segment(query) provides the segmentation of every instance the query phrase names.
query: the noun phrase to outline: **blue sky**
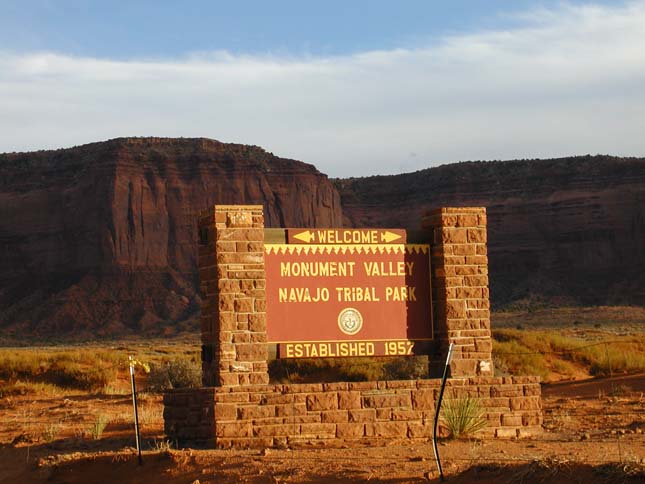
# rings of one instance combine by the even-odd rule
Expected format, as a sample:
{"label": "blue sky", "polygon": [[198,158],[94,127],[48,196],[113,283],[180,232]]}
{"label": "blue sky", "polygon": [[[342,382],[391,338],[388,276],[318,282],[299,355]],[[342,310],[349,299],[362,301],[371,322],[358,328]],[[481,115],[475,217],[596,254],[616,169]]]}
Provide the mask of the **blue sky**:
{"label": "blue sky", "polygon": [[524,0],[501,1],[347,0],[304,1],[300,0],[173,1],[101,0],[3,0],[0,20],[0,45],[18,52],[49,50],[80,56],[92,56],[116,59],[147,58],[176,58],[195,52],[225,50],[233,54],[263,55],[268,53],[299,56],[339,55],[367,51],[416,46],[449,35],[477,30],[506,28],[518,24],[517,14],[537,6],[548,8],[563,3],[554,1],[533,2]]}
{"label": "blue sky", "polygon": [[331,176],[395,173],[460,160],[544,157],[592,153],[645,156],[645,54],[645,2],[465,1],[235,1],[162,1],[0,0],[0,147],[1,152],[63,147],[120,136],[204,136],[226,141],[260,145],[273,153],[313,163]]}

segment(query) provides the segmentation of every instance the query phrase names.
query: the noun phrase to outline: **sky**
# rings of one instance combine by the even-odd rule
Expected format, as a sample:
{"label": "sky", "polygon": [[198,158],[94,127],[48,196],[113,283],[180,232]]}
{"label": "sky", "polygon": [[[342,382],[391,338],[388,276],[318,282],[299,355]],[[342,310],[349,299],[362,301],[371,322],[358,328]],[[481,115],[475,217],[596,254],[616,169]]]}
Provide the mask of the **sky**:
{"label": "sky", "polygon": [[333,177],[402,173],[458,161],[553,157],[601,153],[622,156],[645,156],[645,1],[450,1],[275,1],[0,0],[0,152],[61,148],[123,136],[205,137],[231,142],[258,145],[279,156],[306,161]]}

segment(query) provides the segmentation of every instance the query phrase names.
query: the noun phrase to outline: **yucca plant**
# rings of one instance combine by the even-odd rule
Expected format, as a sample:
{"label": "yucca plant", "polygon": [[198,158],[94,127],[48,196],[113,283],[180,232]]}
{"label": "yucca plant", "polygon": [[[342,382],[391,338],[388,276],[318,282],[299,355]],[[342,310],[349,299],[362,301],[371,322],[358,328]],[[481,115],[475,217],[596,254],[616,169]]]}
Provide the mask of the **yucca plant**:
{"label": "yucca plant", "polygon": [[94,440],[98,440],[102,438],[103,433],[109,422],[108,416],[104,414],[98,414],[90,429],[90,434]]}
{"label": "yucca plant", "polygon": [[443,421],[449,432],[452,438],[457,438],[470,435],[475,433],[483,428],[487,425],[487,421],[485,417],[485,413],[480,404],[478,399],[467,395],[451,399],[447,399],[443,405],[442,414]]}

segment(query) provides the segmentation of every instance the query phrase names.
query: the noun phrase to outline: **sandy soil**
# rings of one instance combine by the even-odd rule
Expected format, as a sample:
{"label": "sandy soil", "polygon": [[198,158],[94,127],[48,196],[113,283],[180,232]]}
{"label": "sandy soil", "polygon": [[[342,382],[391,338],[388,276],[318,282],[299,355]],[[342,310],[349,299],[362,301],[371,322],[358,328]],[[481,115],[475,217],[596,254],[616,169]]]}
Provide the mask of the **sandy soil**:
{"label": "sandy soil", "polygon": [[[0,400],[0,483],[31,482],[76,483],[109,482],[131,483],[148,482],[189,483],[271,483],[382,482],[397,483],[439,481],[430,442],[373,441],[356,448],[331,448],[316,445],[280,450],[268,449],[244,451],[220,450],[166,449],[162,434],[161,403],[159,397],[143,397],[142,428],[145,450],[141,467],[132,446],[131,401],[128,395],[90,396],[80,394],[34,398],[27,395]],[[468,440],[442,441],[439,449],[445,474],[450,482],[504,483],[645,482],[645,374],[611,378],[544,385],[545,426],[543,434],[524,440]],[[93,429],[99,415],[109,415],[110,422],[98,438]]]}

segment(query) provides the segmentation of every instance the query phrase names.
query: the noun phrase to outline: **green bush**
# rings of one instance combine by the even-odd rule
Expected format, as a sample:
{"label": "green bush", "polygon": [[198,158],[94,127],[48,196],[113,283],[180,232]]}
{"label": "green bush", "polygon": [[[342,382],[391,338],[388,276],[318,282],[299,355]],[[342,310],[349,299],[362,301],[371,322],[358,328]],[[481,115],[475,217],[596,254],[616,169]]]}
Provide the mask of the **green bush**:
{"label": "green bush", "polygon": [[146,386],[147,390],[153,392],[161,392],[172,389],[181,388],[196,388],[201,386],[201,382],[202,372],[201,365],[192,360],[174,360],[151,365],[150,372],[147,377]]}
{"label": "green bush", "polygon": [[444,402],[442,410],[442,418],[452,438],[457,438],[470,435],[485,427],[487,423],[484,412],[480,404],[478,399],[466,395],[452,399],[448,399]]}

